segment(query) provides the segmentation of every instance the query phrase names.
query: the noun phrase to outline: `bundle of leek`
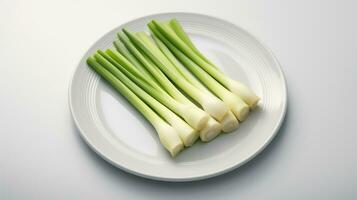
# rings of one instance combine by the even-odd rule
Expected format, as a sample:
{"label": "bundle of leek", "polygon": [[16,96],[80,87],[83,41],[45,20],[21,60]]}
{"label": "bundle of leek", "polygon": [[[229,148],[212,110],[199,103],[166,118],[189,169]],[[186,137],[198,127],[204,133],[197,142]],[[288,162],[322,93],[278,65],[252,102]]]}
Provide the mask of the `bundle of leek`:
{"label": "bundle of leek", "polygon": [[249,89],[241,83],[228,77],[197,49],[177,20],[174,19],[164,23],[153,20],[148,25],[152,35],[153,39],[143,32],[133,33],[123,28],[123,33],[118,33],[119,40],[114,41],[115,50],[108,49],[105,51],[99,50],[92,56],[87,59],[87,63],[127,99],[153,126],[157,132],[160,140],[164,147],[169,151],[172,156],[176,156],[181,150],[194,144],[199,136],[202,141],[207,142],[215,138],[221,131],[228,132],[235,130],[239,125],[239,121],[245,120],[249,113],[257,104],[260,98]]}

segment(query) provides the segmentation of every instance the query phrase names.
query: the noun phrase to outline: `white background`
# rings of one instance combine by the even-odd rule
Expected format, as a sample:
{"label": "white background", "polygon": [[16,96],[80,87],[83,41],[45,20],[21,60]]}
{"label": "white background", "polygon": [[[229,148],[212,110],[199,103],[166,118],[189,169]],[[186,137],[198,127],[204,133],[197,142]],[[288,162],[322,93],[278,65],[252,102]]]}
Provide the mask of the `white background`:
{"label": "white background", "polygon": [[[124,0],[102,1],[20,1],[0,0],[0,188],[0,199],[188,199],[344,199],[357,199],[357,175],[357,123],[355,115],[357,108],[357,11],[357,1],[288,1],[284,0],[262,1],[234,1],[222,0],[190,1],[186,0],[170,1],[159,0],[151,1]],[[149,14],[171,11],[185,11],[207,14],[222,18],[237,24],[256,36],[272,49],[282,66],[287,79],[289,104],[286,119],[278,135],[265,151],[247,164],[228,174],[212,179],[189,183],[169,183],[153,181],[133,176],[111,166],[91,151],[81,139],[72,121],[68,106],[67,88],[71,75],[83,54],[101,36],[115,27],[129,20]]]}

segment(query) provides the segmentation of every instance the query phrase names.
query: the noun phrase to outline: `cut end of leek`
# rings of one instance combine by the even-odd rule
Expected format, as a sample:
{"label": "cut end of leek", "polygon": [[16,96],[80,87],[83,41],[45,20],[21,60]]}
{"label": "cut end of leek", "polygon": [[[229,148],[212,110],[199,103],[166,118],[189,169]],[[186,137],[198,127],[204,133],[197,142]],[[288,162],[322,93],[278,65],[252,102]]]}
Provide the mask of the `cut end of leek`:
{"label": "cut end of leek", "polygon": [[222,101],[215,97],[206,95],[204,100],[203,100],[201,105],[206,112],[216,119],[216,120],[221,121],[225,115],[226,115],[229,110],[227,106]]}
{"label": "cut end of leek", "polygon": [[198,130],[200,130],[205,126],[207,122],[210,117],[208,114],[194,105],[186,105],[183,112],[188,113],[185,117],[184,115],[185,120],[195,129]]}
{"label": "cut end of leek", "polygon": [[170,151],[169,151],[171,156],[173,157],[177,157],[175,156],[183,150],[183,145],[181,144],[177,144],[177,145],[172,147]]}
{"label": "cut end of leek", "polygon": [[193,129],[193,128],[183,121],[176,120],[173,124],[172,122],[172,126],[176,131],[179,135],[184,144],[184,146],[190,146],[198,139],[199,135],[197,132],[197,130]]}
{"label": "cut end of leek", "polygon": [[226,93],[222,95],[223,99],[223,100],[233,113],[238,119],[238,120],[242,121],[246,118],[249,113],[249,106],[238,96],[231,92],[227,91]]}
{"label": "cut end of leek", "polygon": [[184,149],[184,147],[183,143],[174,128],[165,123],[158,123],[158,125],[156,125],[156,130],[159,136],[160,141],[163,146],[169,151],[172,157],[175,157],[180,151]]}
{"label": "cut end of leek", "polygon": [[180,128],[175,128],[179,135],[183,143],[186,147],[192,146],[196,141],[198,139],[199,135],[196,130],[190,127],[189,128],[180,126],[182,127]]}
{"label": "cut end of leek", "polygon": [[256,107],[260,100],[260,97],[259,97],[252,91],[247,87],[241,83],[237,81],[233,80],[228,80],[230,81],[227,81],[229,89],[231,92],[239,96],[244,102],[248,104],[251,109],[253,109]]}
{"label": "cut end of leek", "polygon": [[248,117],[249,111],[249,106],[244,106],[242,107],[235,113],[239,121],[243,121]]}
{"label": "cut end of leek", "polygon": [[230,112],[232,111],[228,112],[221,122],[220,122],[222,126],[222,131],[228,133],[226,132],[230,132],[238,128],[239,127],[239,123],[238,121],[232,112]]}
{"label": "cut end of leek", "polygon": [[251,109],[252,109],[256,108],[260,100],[260,97],[256,96],[255,97],[251,99],[249,105]]}
{"label": "cut end of leek", "polygon": [[205,142],[209,142],[210,141],[220,134],[220,133],[222,129],[222,125],[215,120],[211,116],[207,122],[206,126],[200,131],[200,137],[201,141]]}
{"label": "cut end of leek", "polygon": [[195,130],[193,131],[189,134],[187,136],[183,142],[186,147],[192,146],[197,140],[199,136],[198,132]]}

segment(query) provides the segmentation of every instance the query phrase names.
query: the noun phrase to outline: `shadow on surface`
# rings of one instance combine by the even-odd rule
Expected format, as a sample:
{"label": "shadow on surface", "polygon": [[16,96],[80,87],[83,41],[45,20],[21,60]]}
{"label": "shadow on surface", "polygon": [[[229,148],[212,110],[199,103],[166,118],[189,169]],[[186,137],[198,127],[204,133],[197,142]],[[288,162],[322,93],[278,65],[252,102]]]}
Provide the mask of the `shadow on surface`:
{"label": "shadow on surface", "polygon": [[182,191],[187,190],[198,189],[203,189],[212,185],[216,186],[225,182],[229,182],[241,180],[243,177],[250,176],[254,174],[258,167],[263,167],[265,162],[267,162],[278,151],[283,143],[284,138],[286,134],[287,125],[289,120],[289,112],[287,112],[285,119],[279,131],[276,136],[270,144],[259,154],[254,158],[242,166],[232,171],[222,175],[215,177],[203,180],[190,182],[169,182],[157,181],[144,178],[133,175],[125,172],[119,169],[107,162],[94,152],[90,148],[82,139],[79,132],[74,123],[73,124],[73,128],[75,133],[77,133],[75,138],[76,138],[84,153],[86,155],[99,167],[107,176],[115,182],[119,181],[124,182],[128,185],[141,185],[148,188],[159,188],[167,190],[180,190]]}

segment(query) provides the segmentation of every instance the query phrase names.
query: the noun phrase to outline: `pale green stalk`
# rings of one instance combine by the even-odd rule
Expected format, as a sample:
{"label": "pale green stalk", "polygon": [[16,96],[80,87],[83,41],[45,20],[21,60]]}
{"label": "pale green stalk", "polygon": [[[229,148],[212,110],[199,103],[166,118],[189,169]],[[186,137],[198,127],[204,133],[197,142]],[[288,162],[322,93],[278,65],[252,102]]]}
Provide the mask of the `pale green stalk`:
{"label": "pale green stalk", "polygon": [[240,98],[236,95],[229,91],[213,78],[205,71],[179,50],[167,39],[158,31],[156,26],[149,25],[150,29],[166,46],[184,65],[187,68],[210,89],[213,93],[223,100],[237,118],[242,121],[247,117],[249,112],[249,108],[247,104]]}
{"label": "pale green stalk", "polygon": [[[156,66],[148,57],[137,49],[134,45],[127,37],[123,35],[118,33],[119,39],[123,42],[126,47],[146,68],[162,86],[168,94],[169,94],[175,99],[182,103],[191,105],[196,106],[173,85],[170,81]],[[220,132],[222,128],[221,124],[217,122],[214,118],[210,117],[206,125],[200,131],[200,136],[201,140],[207,142],[215,138]]]}
{"label": "pale green stalk", "polygon": [[[184,78],[193,84],[193,85],[202,90],[209,92],[206,88],[206,87],[201,84],[194,76],[184,69],[177,59],[176,58],[165,45],[161,40],[154,35],[152,35],[153,38],[157,45],[163,53],[170,61],[175,68],[174,70],[177,70],[177,73],[181,74]],[[238,128],[239,124],[239,122],[231,111],[229,111],[226,115],[220,122],[222,126],[222,130],[225,132],[230,132]]]}
{"label": "pale green stalk", "polygon": [[151,107],[169,123],[178,133],[185,146],[191,146],[195,142],[199,135],[195,130],[179,117],[174,113],[155,99],[148,94],[134,83],[115,66],[100,54],[106,54],[99,50],[97,54],[94,55],[95,59],[103,66],[122,82],[132,91],[139,97],[147,104]]}
{"label": "pale green stalk", "polygon": [[184,69],[177,59],[176,58],[165,45],[161,40],[157,38],[157,36],[153,34],[152,36],[155,42],[159,48],[162,52],[172,64],[175,68],[175,70],[185,78],[185,79],[198,88],[206,91],[207,89],[206,87],[202,85],[202,83],[197,80],[191,73]]}
{"label": "pale green stalk", "polygon": [[241,83],[237,81],[233,80],[229,78],[224,74],[208,63],[194,52],[187,44],[180,39],[173,30],[162,24],[154,20],[150,24],[155,27],[175,46],[199,66],[209,74],[215,79],[232,92],[239,96],[241,98],[253,109],[261,99],[257,96],[249,89]]}
{"label": "pale green stalk", "polygon": [[135,76],[145,81],[149,84],[158,89],[160,89],[160,86],[159,86],[153,81],[146,76],[137,68],[133,65],[132,65],[130,61],[125,58],[122,54],[114,50],[108,49],[107,49],[106,53],[119,64],[123,66],[126,66],[126,69]]}
{"label": "pale green stalk", "polygon": [[158,89],[162,87],[166,91],[173,97],[178,100],[182,101],[183,103],[187,103],[189,102],[185,96],[178,90],[162,72],[158,69],[156,67],[151,61],[151,60],[146,57],[146,55],[142,54],[127,37],[119,33],[118,34],[119,38],[130,52],[135,56],[152,75],[157,82],[160,83],[160,86],[156,87]]}
{"label": "pale green stalk", "polygon": [[[156,89],[143,80],[130,73],[127,69],[131,66],[121,65],[115,60],[107,54],[102,51],[97,52],[123,73],[132,81],[136,84],[161,103],[170,109],[185,120],[192,127],[197,130],[201,130],[206,124],[209,117],[208,114],[203,111],[195,106],[190,104],[184,104],[176,100],[166,93],[165,91]],[[111,51],[109,48],[107,51],[107,53]],[[122,63],[126,63],[123,60]]]}
{"label": "pale green stalk", "polygon": [[160,141],[163,145],[170,153],[173,157],[177,155],[184,147],[183,143],[177,133],[175,129],[169,125],[162,119],[149,107],[128,88],[112,74],[97,62],[93,57],[89,57],[87,60],[88,65],[107,81],[111,85],[127,99],[146,119],[152,124],[159,136]]}
{"label": "pale green stalk", "polygon": [[217,69],[218,69],[210,60],[203,55],[193,43],[186,32],[184,30],[182,26],[178,21],[177,19],[171,19],[169,22],[170,29],[171,27],[177,35],[178,36],[179,36],[181,40],[185,42],[195,53],[208,63]]}
{"label": "pale green stalk", "polygon": [[156,81],[152,75],[146,69],[140,62],[140,61],[136,59],[136,57],[132,55],[124,45],[123,43],[117,40],[113,42],[113,43],[117,51],[120,53],[136,67],[143,75],[144,76],[153,80]]}
{"label": "pale green stalk", "polygon": [[[165,57],[152,41],[148,40],[149,41],[142,41],[146,38],[144,37],[139,38],[135,35],[131,33],[124,29],[123,30],[132,42],[146,54],[159,68],[161,70],[181,89],[203,107],[205,111],[209,113],[213,117],[220,120],[227,114],[228,110],[224,103],[214,96],[201,91],[188,82],[187,80],[183,79],[172,70],[166,65],[171,65],[170,61]],[[145,33],[143,34],[147,37]]]}

